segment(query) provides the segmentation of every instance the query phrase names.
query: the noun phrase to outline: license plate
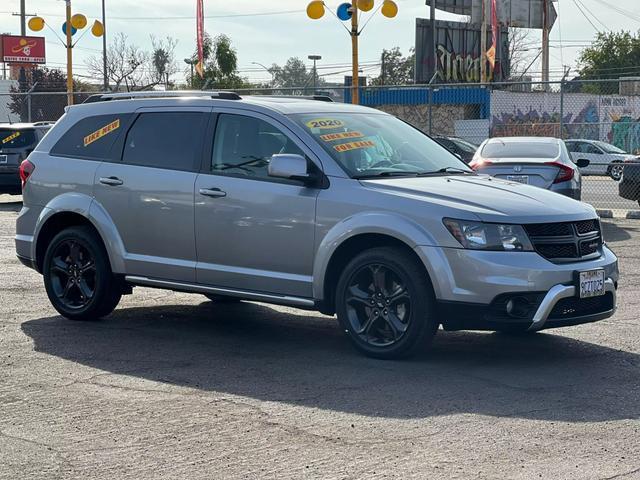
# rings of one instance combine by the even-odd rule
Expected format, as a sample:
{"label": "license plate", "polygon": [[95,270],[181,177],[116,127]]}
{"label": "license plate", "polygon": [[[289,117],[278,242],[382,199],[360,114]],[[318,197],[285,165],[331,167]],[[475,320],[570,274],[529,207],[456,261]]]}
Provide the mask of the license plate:
{"label": "license plate", "polygon": [[511,176],[507,176],[507,180],[512,182],[516,182],[524,184],[529,184],[529,176],[525,175],[509,175]]}
{"label": "license plate", "polygon": [[605,293],[605,272],[601,268],[596,270],[591,270],[579,272],[579,294],[580,298],[589,298],[604,295]]}
{"label": "license plate", "polygon": [[0,155],[0,164],[6,164],[8,161],[8,156],[6,155]]}

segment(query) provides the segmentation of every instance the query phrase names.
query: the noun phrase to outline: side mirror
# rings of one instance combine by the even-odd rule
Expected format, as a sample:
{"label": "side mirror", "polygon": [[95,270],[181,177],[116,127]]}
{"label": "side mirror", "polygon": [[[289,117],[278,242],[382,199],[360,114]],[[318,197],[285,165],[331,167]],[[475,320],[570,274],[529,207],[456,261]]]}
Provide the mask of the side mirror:
{"label": "side mirror", "polygon": [[309,172],[308,160],[304,157],[297,154],[273,154],[268,167],[268,173],[270,177],[298,180],[308,183],[316,178]]}
{"label": "side mirror", "polygon": [[580,168],[584,168],[590,165],[590,160],[586,159],[577,159],[575,162],[576,165]]}

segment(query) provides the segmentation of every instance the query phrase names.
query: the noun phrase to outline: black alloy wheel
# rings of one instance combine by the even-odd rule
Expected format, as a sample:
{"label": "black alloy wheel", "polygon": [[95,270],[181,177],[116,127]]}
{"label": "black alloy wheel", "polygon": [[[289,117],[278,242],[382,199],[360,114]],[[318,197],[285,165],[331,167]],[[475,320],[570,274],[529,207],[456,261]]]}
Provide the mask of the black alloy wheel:
{"label": "black alloy wheel", "polygon": [[369,264],[362,267],[353,274],[349,282],[346,298],[346,308],[351,330],[366,343],[378,347],[384,347],[399,341],[407,331],[411,317],[411,300],[406,287],[399,275],[391,267],[380,264]]}
{"label": "black alloy wheel", "polygon": [[71,310],[83,309],[89,303],[95,294],[96,282],[96,271],[95,260],[89,251],[72,238],[59,243],[55,249],[50,266],[50,274],[53,291],[65,307]]}
{"label": "black alloy wheel", "polygon": [[338,282],[336,293],[336,309],[340,325],[357,349],[369,356],[386,359],[399,358],[411,355],[426,347],[435,334],[439,325],[435,315],[435,297],[429,276],[419,258],[406,249],[394,247],[377,247],[360,253],[346,265]]}
{"label": "black alloy wheel", "polygon": [[56,310],[65,317],[74,320],[91,320],[103,317],[112,312],[118,304],[125,286],[121,279],[113,275],[107,253],[99,236],[90,226],[77,226],[62,230],[49,242],[42,267],[45,287],[50,301]]}

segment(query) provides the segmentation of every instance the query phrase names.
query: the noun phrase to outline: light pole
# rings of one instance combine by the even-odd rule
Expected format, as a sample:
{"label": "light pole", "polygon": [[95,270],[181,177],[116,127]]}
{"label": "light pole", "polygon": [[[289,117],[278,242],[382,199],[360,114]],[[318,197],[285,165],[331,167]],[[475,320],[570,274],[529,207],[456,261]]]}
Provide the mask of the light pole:
{"label": "light pole", "polygon": [[[348,32],[351,38],[352,50],[352,104],[359,104],[359,78],[358,39],[363,30],[371,18],[371,15],[360,29],[359,24],[358,11],[367,12],[373,9],[375,0],[350,0],[352,1],[340,4],[335,15],[338,19],[345,22],[350,20],[351,26],[351,30],[343,25]],[[326,5],[323,0],[312,0],[308,5],[306,10],[308,17],[314,20],[319,19],[324,15]],[[397,15],[398,9],[396,3],[392,0],[383,0],[383,2],[378,8],[385,17],[392,18]]]}
{"label": "light pole", "polygon": [[106,19],[105,0],[102,0],[102,17],[103,33],[102,37],[103,45],[103,65],[104,87],[104,92],[109,91],[109,84],[107,66],[107,50],[106,27]]}
{"label": "light pole", "polygon": [[313,85],[314,93],[315,93],[317,86],[317,76],[316,61],[321,60],[323,56],[317,55],[308,55],[308,59],[313,61]]}
{"label": "light pole", "polygon": [[275,81],[273,72],[268,68],[264,65],[258,62],[254,62],[251,62],[251,64],[259,66],[269,73],[271,76],[272,77],[271,82],[271,88],[275,87],[274,86],[274,81]]}
{"label": "light pole", "polygon": [[189,65],[190,65],[190,77],[189,81],[190,85],[189,84],[190,88],[193,88],[194,67],[198,62],[198,59],[186,58],[185,57],[184,62]]}

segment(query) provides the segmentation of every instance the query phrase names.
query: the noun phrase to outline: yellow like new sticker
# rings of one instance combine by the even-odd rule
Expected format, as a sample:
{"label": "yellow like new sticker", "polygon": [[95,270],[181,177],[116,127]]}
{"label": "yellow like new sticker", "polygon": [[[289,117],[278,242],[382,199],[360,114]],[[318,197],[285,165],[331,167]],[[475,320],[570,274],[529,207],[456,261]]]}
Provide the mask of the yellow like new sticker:
{"label": "yellow like new sticker", "polygon": [[120,120],[116,118],[116,120],[103,127],[92,133],[84,137],[84,147],[86,147],[92,143],[119,128],[120,124]]}
{"label": "yellow like new sticker", "polygon": [[17,131],[16,131],[2,140],[2,144],[5,144],[10,142],[15,139],[21,135],[21,132]]}
{"label": "yellow like new sticker", "polygon": [[376,146],[374,142],[369,140],[365,140],[363,141],[358,141],[352,142],[336,145],[333,148],[338,152],[343,152],[352,150],[357,149],[374,147]]}

